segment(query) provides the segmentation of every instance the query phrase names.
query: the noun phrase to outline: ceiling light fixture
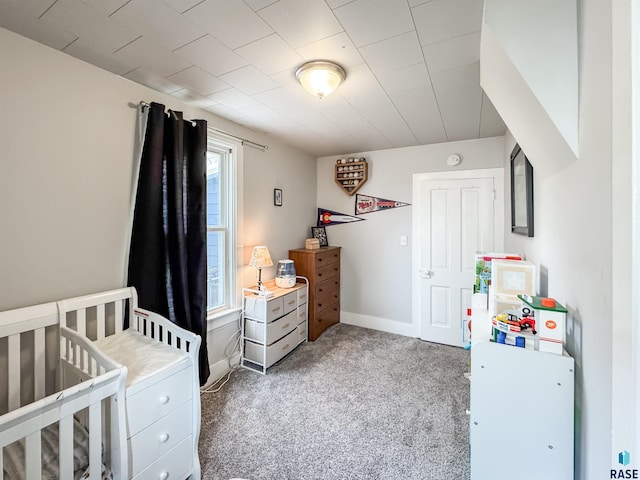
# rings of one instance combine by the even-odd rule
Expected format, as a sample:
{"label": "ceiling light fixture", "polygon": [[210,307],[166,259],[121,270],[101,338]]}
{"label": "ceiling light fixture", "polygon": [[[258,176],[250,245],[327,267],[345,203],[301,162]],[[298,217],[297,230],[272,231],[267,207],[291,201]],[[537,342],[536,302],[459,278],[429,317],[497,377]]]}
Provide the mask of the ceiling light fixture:
{"label": "ceiling light fixture", "polygon": [[326,61],[313,61],[304,64],[296,70],[295,75],[302,86],[310,93],[322,99],[325,96],[333,92],[346,78],[346,72],[342,67],[332,62]]}

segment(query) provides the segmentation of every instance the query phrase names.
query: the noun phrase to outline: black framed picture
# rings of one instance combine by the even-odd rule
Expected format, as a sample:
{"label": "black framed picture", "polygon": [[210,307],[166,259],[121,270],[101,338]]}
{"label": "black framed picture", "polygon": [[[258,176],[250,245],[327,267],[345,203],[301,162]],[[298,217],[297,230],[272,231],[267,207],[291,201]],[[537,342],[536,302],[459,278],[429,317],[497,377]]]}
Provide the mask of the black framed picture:
{"label": "black framed picture", "polygon": [[511,229],[512,233],[523,235],[530,237],[534,237],[534,217],[533,194],[533,167],[517,143],[511,154],[511,170],[510,174],[511,182]]}
{"label": "black framed picture", "polygon": [[326,229],[323,225],[319,227],[311,227],[311,229],[312,237],[318,239],[320,247],[324,247],[328,246],[328,240],[327,236]]}
{"label": "black framed picture", "polygon": [[283,190],[275,188],[277,189],[274,189],[274,205],[278,206],[282,206],[282,191]]}

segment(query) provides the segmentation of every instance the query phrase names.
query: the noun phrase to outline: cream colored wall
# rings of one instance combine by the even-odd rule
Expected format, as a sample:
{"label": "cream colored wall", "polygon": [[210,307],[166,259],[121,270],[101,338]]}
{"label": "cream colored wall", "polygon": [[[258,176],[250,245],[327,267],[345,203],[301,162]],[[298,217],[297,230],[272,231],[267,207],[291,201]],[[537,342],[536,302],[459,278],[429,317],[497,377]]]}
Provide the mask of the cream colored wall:
{"label": "cream colored wall", "polygon": [[[308,235],[308,225],[315,219],[316,191],[316,159],[269,137],[247,129],[83,62],[8,31],[0,28],[0,233],[0,310],[4,310],[123,286],[129,224],[129,216],[138,101],[159,102],[173,109],[183,111],[186,118],[205,118],[209,125],[269,146],[265,152],[244,146],[242,172],[244,193],[241,203],[244,216],[238,219],[245,233],[239,245],[267,244],[275,259],[285,258],[289,248],[301,246]],[[220,326],[224,334],[209,334],[209,340],[223,343],[210,345],[211,363],[222,361],[221,350],[231,333],[223,326],[235,320],[230,316]],[[273,190],[283,188],[284,204],[281,208],[273,206]],[[241,282],[255,283],[255,273],[241,267]]]}
{"label": "cream colored wall", "polygon": [[[341,268],[341,321],[406,335],[413,335],[415,330],[412,325],[412,281],[411,272],[412,250],[412,206],[376,212],[360,216],[366,221],[325,227],[330,244],[342,247]],[[467,170],[503,167],[503,137],[492,138],[368,152],[345,156],[365,156],[369,165],[368,181],[358,193],[412,204],[412,180],[415,173],[440,172],[450,170]],[[347,195],[334,181],[334,167],[337,156],[318,158],[318,206],[350,215],[354,215],[356,197]],[[460,166],[452,168],[446,165],[447,156],[455,153],[463,157]],[[400,236],[407,236],[407,246],[400,246]]]}

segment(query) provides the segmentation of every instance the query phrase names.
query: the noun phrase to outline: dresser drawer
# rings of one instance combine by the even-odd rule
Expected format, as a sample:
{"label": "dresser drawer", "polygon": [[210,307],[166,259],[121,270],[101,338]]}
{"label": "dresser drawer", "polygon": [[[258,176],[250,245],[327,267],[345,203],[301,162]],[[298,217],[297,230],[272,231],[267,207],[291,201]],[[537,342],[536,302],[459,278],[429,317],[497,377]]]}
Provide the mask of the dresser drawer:
{"label": "dresser drawer", "polygon": [[323,331],[332,325],[339,323],[340,313],[340,307],[339,302],[335,302],[334,304],[316,312],[315,317],[309,321],[309,340],[314,341],[318,338]]}
{"label": "dresser drawer", "polygon": [[339,263],[340,255],[340,249],[329,249],[331,250],[326,250],[318,252],[315,256],[315,265],[316,269],[328,264]]}
{"label": "dresser drawer", "polygon": [[167,414],[185,402],[191,399],[193,388],[193,371],[190,364],[188,367],[160,380],[148,387],[126,398],[128,433],[129,438],[146,427]]}
{"label": "dresser drawer", "polygon": [[330,278],[317,283],[315,288],[314,295],[314,305],[316,305],[316,309],[319,309],[318,303],[323,303],[327,305],[331,301],[339,299],[339,295],[340,293],[339,289],[340,287],[338,278]]}
{"label": "dresser drawer", "polygon": [[284,315],[284,306],[283,297],[272,298],[268,302],[266,298],[255,295],[244,297],[245,306],[244,313],[245,317],[264,322],[271,322]]}
{"label": "dresser drawer", "polygon": [[297,291],[298,297],[298,306],[305,304],[308,302],[308,290],[305,286],[305,288],[302,288]]}
{"label": "dresser drawer", "polygon": [[306,324],[308,304],[302,304],[304,305],[300,305],[297,309],[297,323],[299,324],[305,322]]}
{"label": "dresser drawer", "polygon": [[[160,419],[132,437],[128,440],[129,448],[130,475],[134,476],[163,456],[185,439],[191,436],[193,424],[192,415],[193,404],[190,400],[177,409]],[[181,459],[176,459],[177,463]]]}
{"label": "dresser drawer", "polygon": [[265,338],[265,324],[248,319],[245,322],[245,338],[261,343],[272,344],[292,331],[296,328],[298,323],[297,316],[297,311],[294,310],[283,317],[271,323],[266,324],[266,341]]}
{"label": "dresser drawer", "polygon": [[320,282],[327,279],[335,278],[339,279],[339,275],[340,267],[339,263],[332,263],[334,264],[324,265],[316,270],[315,277],[315,282]]}
{"label": "dresser drawer", "polygon": [[301,343],[307,340],[307,326],[306,322],[304,323],[300,323],[297,328],[298,337],[298,341]]}
{"label": "dresser drawer", "polygon": [[135,480],[173,480],[186,478],[192,471],[193,467],[193,440],[191,435],[190,435],[167,453],[147,467],[132,479]]}
{"label": "dresser drawer", "polygon": [[283,297],[283,302],[284,312],[282,313],[286,314],[296,309],[298,304],[298,292],[294,291],[287,294]]}
{"label": "dresser drawer", "polygon": [[267,368],[282,358],[294,349],[299,344],[297,328],[295,330],[277,342],[264,348],[264,346],[250,341],[245,341],[245,346],[244,357],[250,361],[259,364],[263,364],[263,353],[266,349],[266,357],[265,368]]}

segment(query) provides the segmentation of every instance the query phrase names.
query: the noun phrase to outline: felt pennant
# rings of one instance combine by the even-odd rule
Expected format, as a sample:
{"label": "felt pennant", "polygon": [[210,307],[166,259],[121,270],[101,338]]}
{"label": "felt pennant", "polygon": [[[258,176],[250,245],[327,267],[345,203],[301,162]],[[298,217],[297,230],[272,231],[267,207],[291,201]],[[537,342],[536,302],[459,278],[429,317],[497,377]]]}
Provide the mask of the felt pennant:
{"label": "felt pennant", "polygon": [[346,223],[350,223],[364,220],[364,219],[356,217],[342,213],[321,208],[318,208],[318,215],[317,226],[326,226]]}
{"label": "felt pennant", "polygon": [[386,210],[410,205],[410,204],[393,200],[357,194],[355,204],[355,214],[358,215],[374,212],[382,210]]}

